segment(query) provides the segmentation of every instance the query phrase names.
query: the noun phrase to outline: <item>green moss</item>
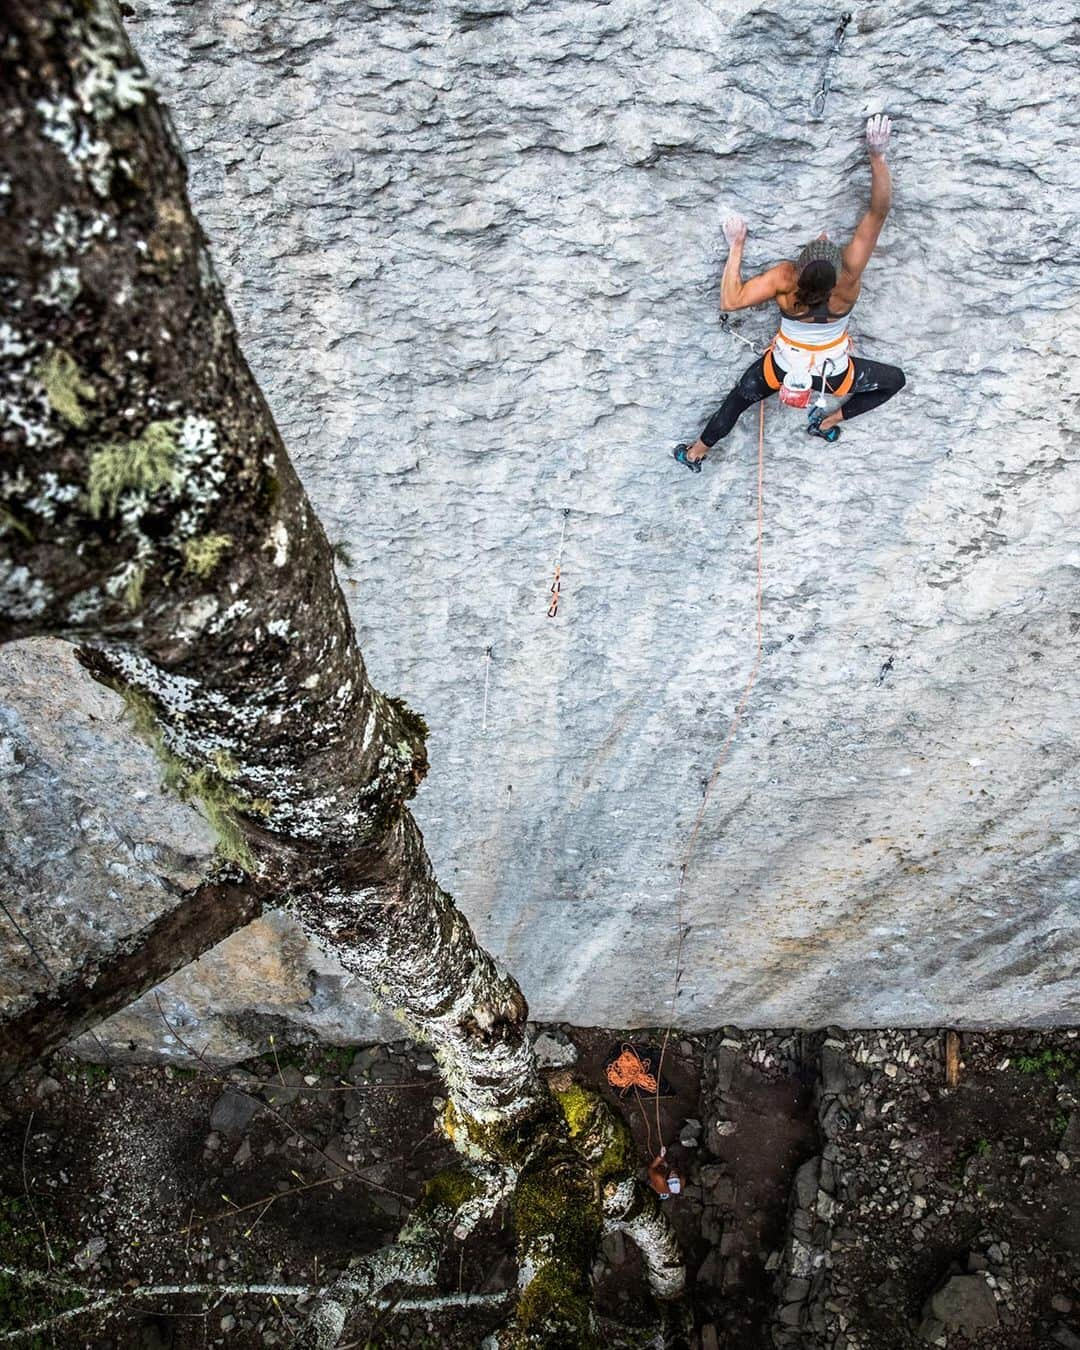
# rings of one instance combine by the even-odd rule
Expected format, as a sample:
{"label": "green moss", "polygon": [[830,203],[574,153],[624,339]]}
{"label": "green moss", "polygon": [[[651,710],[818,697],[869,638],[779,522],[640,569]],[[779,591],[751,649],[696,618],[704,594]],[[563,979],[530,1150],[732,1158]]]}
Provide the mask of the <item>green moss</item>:
{"label": "green moss", "polygon": [[21,535],[29,542],[33,542],[33,535],[31,531],[24,523],[20,521],[6,508],[0,506],[0,531],[11,529]]}
{"label": "green moss", "polygon": [[542,1165],[526,1170],[519,1179],[513,1202],[513,1220],[519,1243],[526,1248],[540,1240],[551,1241],[553,1249],[574,1262],[579,1269],[587,1269],[591,1262],[595,1245],[599,1238],[601,1219],[601,1208],[596,1188],[576,1159],[560,1165],[557,1159],[547,1154]]}
{"label": "green moss", "polygon": [[556,1091],[554,1095],[567,1122],[572,1139],[581,1134],[588,1126],[593,1116],[598,1099],[596,1095],[587,1091],[579,1085],[575,1084],[563,1091]]}
{"label": "green moss", "polygon": [[581,1275],[561,1259],[550,1263],[532,1280],[519,1299],[515,1315],[515,1326],[508,1343],[519,1346],[537,1345],[550,1346],[556,1344],[569,1350],[593,1350],[599,1343],[593,1324],[589,1296],[581,1288]]}
{"label": "green moss", "polygon": [[447,1100],[442,1117],[442,1126],[447,1136],[459,1151],[466,1156],[488,1160],[495,1159],[514,1167],[522,1166],[532,1151],[532,1142],[538,1131],[547,1128],[548,1122],[533,1118],[526,1122],[480,1122],[460,1112],[451,1098]]}
{"label": "green moss", "polygon": [[109,1078],[109,1068],[105,1065],[89,1062],[83,1062],[76,1068],[76,1073],[81,1076],[88,1086],[95,1087],[102,1085]]}
{"label": "green moss", "polygon": [[358,1050],[353,1046],[332,1046],[324,1049],[322,1054],[323,1071],[341,1076],[347,1075]]}
{"label": "green moss", "polygon": [[[82,1306],[86,1299],[76,1291],[55,1290],[20,1280],[17,1276],[0,1274],[0,1332],[11,1332],[55,1314]],[[41,1230],[27,1202],[15,1197],[0,1197],[0,1265],[32,1269],[44,1264],[46,1257]],[[62,1262],[71,1255],[71,1244],[65,1241],[57,1224],[49,1223],[48,1229],[53,1256]],[[36,1350],[46,1350],[53,1342],[44,1336],[23,1339],[18,1343]],[[38,1198],[39,1211],[44,1201]]]}
{"label": "green moss", "polygon": [[436,1174],[423,1185],[422,1202],[429,1209],[447,1209],[454,1215],[465,1204],[479,1194],[482,1188],[476,1178],[459,1169],[446,1169]]}
{"label": "green moss", "polygon": [[[13,1332],[49,1317],[83,1306],[87,1299],[77,1291],[46,1290],[37,1285],[24,1284],[12,1275],[0,1274],[0,1332]],[[21,1338],[18,1343],[29,1350],[47,1350],[57,1343],[43,1333]]]}
{"label": "green moss", "polygon": [[82,407],[82,401],[93,401],[96,397],[95,389],[83,376],[75,360],[64,350],[57,348],[48,353],[34,372],[44,387],[49,406],[61,417],[76,429],[83,429],[89,420],[87,412]]}
{"label": "green moss", "polygon": [[624,1178],[633,1174],[636,1169],[632,1141],[628,1130],[619,1130],[617,1137],[612,1138],[595,1166],[598,1177],[601,1181]]}
{"label": "green moss", "polygon": [[236,813],[269,815],[272,804],[263,798],[249,798],[229,787],[216,771],[207,767],[194,771],[173,756],[173,767],[165,773],[165,784],[183,800],[198,802],[217,838],[217,852],[220,857],[235,862],[246,871],[254,870],[254,861],[242,829],[236,818]]}
{"label": "green moss", "polygon": [[1058,1049],[1047,1048],[1032,1056],[1017,1056],[1016,1065],[1020,1073],[1045,1077],[1050,1083],[1055,1083],[1065,1077],[1075,1076],[1080,1066],[1073,1057]]}
{"label": "green moss", "polygon": [[123,593],[124,601],[130,611],[134,611],[138,609],[141,603],[143,587],[147,570],[141,565],[135,567]]}
{"label": "green moss", "polygon": [[575,1083],[567,1089],[553,1093],[566,1120],[571,1138],[578,1143],[600,1182],[629,1175],[635,1170],[632,1138],[624,1121],[614,1113],[600,1097]]}
{"label": "green moss", "polygon": [[100,445],[91,455],[89,463],[88,490],[90,514],[96,518],[115,513],[121,496],[128,492],[147,494],[177,485],[177,473],[175,465],[179,424],[174,421],[150,422],[137,439]]}
{"label": "green moss", "polygon": [[147,696],[117,683],[110,684],[124,701],[126,715],[137,734],[151,747],[163,768],[163,785],[184,800],[198,803],[217,837],[218,857],[235,862],[246,871],[254,870],[254,860],[235,813],[269,815],[273,804],[264,798],[251,798],[230,787],[228,780],[236,771],[236,764],[225,751],[219,750],[214,755],[215,765],[194,769],[167,748],[153,703]]}
{"label": "green moss", "polygon": [[185,562],[185,571],[204,579],[211,575],[225,554],[233,545],[233,536],[223,533],[213,533],[188,540],[181,546]]}
{"label": "green moss", "polygon": [[231,781],[238,771],[238,766],[234,757],[226,749],[220,748],[213,752],[212,759],[217,773],[227,781]]}

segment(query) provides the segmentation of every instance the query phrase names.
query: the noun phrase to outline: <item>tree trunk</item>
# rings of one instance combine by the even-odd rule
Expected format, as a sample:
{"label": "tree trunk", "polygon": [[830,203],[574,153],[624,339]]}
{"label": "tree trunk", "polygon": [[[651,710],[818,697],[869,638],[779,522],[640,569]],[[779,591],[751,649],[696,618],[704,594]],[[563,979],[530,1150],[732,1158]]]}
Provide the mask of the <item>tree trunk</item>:
{"label": "tree trunk", "polygon": [[540,1078],[526,1032],[527,1003],[512,978],[499,971],[435,878],[407,805],[426,769],[423,720],[370,685],[333,567],[331,550],[243,358],[199,228],[188,209],[182,156],[109,0],[0,0],[6,33],[0,59],[6,218],[0,248],[6,319],[0,326],[0,395],[5,411],[0,469],[0,642],[45,634],[79,643],[86,668],[121,694],[176,791],[200,802],[219,835],[219,850],[289,907],[302,925],[434,1049],[451,1098],[446,1127],[463,1152],[497,1162],[519,1178],[517,1220],[525,1281],[518,1319],[523,1343],[577,1345],[588,1323],[587,1274],[603,1222],[593,1177]]}

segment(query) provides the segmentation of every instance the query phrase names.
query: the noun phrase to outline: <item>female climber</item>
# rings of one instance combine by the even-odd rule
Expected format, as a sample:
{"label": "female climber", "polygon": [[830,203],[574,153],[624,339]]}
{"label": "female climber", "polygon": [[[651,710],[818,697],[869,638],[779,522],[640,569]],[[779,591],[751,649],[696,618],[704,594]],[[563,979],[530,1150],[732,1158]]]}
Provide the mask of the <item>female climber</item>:
{"label": "female climber", "polygon": [[[741,413],[776,391],[789,406],[808,407],[812,389],[822,394],[819,405],[809,410],[807,432],[831,442],[840,439],[840,424],[883,404],[905,385],[904,373],[897,367],[849,355],[848,319],[861,290],[861,277],[875,246],[891,205],[891,177],[884,157],[893,124],[886,115],[870,117],[865,130],[872,175],[870,207],[859,223],[849,244],[842,251],[824,233],[805,247],[795,262],[784,261],[743,283],[739,274],[748,224],[737,214],[725,220],[724,232],[730,248],[721,283],[721,310],[727,312],[748,308],[775,298],[781,311],[780,328],[768,351],[745,371],[693,445],[676,445],[673,456],[693,472],[701,472],[701,462],[717,441],[728,435]],[[850,396],[844,406],[826,415],[824,394]]]}

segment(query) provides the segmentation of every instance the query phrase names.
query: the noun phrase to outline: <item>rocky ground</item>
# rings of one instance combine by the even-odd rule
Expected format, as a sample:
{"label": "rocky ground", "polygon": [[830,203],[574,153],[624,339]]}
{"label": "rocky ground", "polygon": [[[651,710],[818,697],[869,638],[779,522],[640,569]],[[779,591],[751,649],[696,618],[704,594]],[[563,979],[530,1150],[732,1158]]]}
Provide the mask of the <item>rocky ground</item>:
{"label": "rocky ground", "polygon": [[[1005,1350],[1080,1350],[1080,1037],[1076,1031],[962,1034],[950,1086],[945,1032],[722,1032],[673,1040],[664,1063],[671,1094],[660,1102],[618,1097],[603,1084],[603,1060],[621,1033],[552,1027],[540,1042],[551,1068],[609,1092],[632,1126],[644,1166],[661,1136],[688,1185],[670,1209],[693,1269],[699,1350],[907,1350],[930,1346]],[[425,1179],[449,1159],[435,1125],[441,1088],[426,1051],[400,1043],[341,1049],[270,1046],[261,1058],[224,1072],[191,1060],[182,1068],[89,1064],[62,1057],[4,1092],[0,1105],[0,1341],[43,1347],[253,1347],[286,1345],[313,1288],[350,1256],[388,1240]],[[438,1298],[471,1297],[467,1306],[425,1308],[406,1292],[395,1307],[372,1311],[350,1329],[356,1346],[475,1347],[500,1320],[516,1274],[508,1235],[493,1223],[443,1262]],[[649,1315],[636,1254],[622,1238],[606,1240],[594,1273],[605,1339],[610,1346],[640,1346]]]}

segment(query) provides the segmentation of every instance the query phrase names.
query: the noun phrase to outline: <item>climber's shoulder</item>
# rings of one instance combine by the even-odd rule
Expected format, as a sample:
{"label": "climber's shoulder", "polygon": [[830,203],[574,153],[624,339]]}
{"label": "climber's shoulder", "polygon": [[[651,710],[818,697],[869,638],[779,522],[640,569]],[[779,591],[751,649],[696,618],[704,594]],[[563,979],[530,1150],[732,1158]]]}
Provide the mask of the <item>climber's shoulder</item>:
{"label": "climber's shoulder", "polygon": [[798,272],[795,262],[786,260],[775,266],[772,270],[776,280],[776,297],[781,303],[789,297],[793,297],[797,289],[798,283]]}
{"label": "climber's shoulder", "polygon": [[784,292],[793,291],[797,288],[798,280],[798,270],[794,261],[786,260],[780,263],[773,269],[776,274],[778,282]]}

